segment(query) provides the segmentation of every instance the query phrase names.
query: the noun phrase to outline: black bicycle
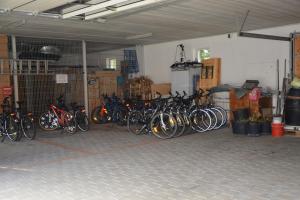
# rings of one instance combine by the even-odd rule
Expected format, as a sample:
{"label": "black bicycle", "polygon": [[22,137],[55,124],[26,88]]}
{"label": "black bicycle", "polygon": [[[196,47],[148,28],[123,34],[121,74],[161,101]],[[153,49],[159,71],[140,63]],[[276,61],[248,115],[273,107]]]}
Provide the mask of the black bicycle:
{"label": "black bicycle", "polygon": [[7,136],[11,141],[18,141],[20,137],[19,125],[19,121],[16,113],[12,112],[11,111],[11,105],[9,99],[11,97],[5,97],[1,106],[3,110],[3,112],[0,117],[0,137],[2,137],[1,142],[4,142]]}
{"label": "black bicycle", "polygon": [[16,111],[20,127],[22,134],[20,134],[20,139],[21,139],[23,135],[26,138],[31,140],[35,139],[36,135],[36,127],[33,113],[31,112],[26,112],[22,109],[23,107],[23,102],[19,101],[18,103],[17,101],[18,107],[17,109],[16,107]]}

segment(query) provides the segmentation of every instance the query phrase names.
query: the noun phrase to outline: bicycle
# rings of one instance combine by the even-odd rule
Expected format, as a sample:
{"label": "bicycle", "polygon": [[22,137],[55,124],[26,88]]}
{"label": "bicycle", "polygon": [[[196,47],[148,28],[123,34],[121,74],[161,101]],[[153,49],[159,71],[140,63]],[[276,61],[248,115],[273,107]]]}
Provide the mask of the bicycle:
{"label": "bicycle", "polygon": [[32,112],[23,112],[22,107],[23,102],[19,101],[18,103],[17,101],[18,107],[16,110],[16,115],[18,118],[19,123],[20,127],[21,131],[22,129],[22,134],[20,134],[20,138],[21,140],[22,136],[26,137],[27,139],[34,140],[36,136],[36,127],[34,117]]}
{"label": "bicycle", "polygon": [[66,112],[66,107],[62,101],[63,97],[61,95],[57,100],[57,105],[51,104],[49,106],[49,110],[44,113],[43,112],[39,118],[39,124],[41,128],[42,129],[48,131],[52,131],[57,129],[61,127],[62,128],[69,133],[73,134],[75,133],[77,128],[76,121],[73,114],[67,111]]}
{"label": "bicycle", "polygon": [[89,122],[88,117],[86,113],[85,107],[80,105],[77,105],[77,103],[71,103],[70,106],[71,104],[72,111],[75,118],[76,124],[77,126],[80,130],[85,132],[89,130]]}
{"label": "bicycle", "polygon": [[161,139],[168,139],[174,137],[177,131],[178,126],[176,120],[172,114],[168,112],[167,108],[169,98],[164,98],[166,99],[161,98],[161,94],[157,93],[160,96],[156,99],[150,101],[150,104],[144,104],[143,110],[134,109],[130,112],[128,118],[127,122],[128,130],[133,133],[138,135],[144,133],[152,134]]}
{"label": "bicycle", "polygon": [[19,127],[18,123],[19,123],[16,113],[11,112],[11,106],[9,100],[10,97],[5,97],[1,106],[3,110],[3,112],[0,117],[0,135],[2,138],[1,142],[5,142],[4,141],[7,136],[11,141],[18,141],[20,137]]}

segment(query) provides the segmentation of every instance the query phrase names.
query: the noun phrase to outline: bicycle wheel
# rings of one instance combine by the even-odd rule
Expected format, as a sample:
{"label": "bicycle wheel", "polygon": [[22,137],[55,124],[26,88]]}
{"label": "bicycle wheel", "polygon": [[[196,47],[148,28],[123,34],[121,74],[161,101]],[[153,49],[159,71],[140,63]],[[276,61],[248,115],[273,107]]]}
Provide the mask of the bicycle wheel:
{"label": "bicycle wheel", "polygon": [[9,117],[8,115],[5,122],[6,124],[6,133],[8,138],[12,141],[16,141],[18,140],[20,136],[19,129],[19,125],[17,121],[13,117],[9,115]]}
{"label": "bicycle wheel", "polygon": [[97,107],[92,110],[91,117],[91,119],[93,123],[100,124],[100,121],[98,117],[99,117],[100,109],[101,111],[101,106],[99,106]]}
{"label": "bicycle wheel", "polygon": [[177,113],[178,114],[175,114],[174,118],[176,119],[177,125],[177,130],[175,135],[173,136],[176,137],[180,137],[185,132],[186,128],[186,124],[183,116],[182,115]]}
{"label": "bicycle wheel", "polygon": [[191,128],[195,131],[198,132],[203,132],[207,131],[210,127],[212,122],[211,118],[208,112],[202,109],[194,109],[189,116]]}
{"label": "bicycle wheel", "polygon": [[85,132],[89,130],[89,121],[87,115],[83,112],[77,111],[75,114],[75,118],[77,126],[80,130]]}
{"label": "bicycle wheel", "polygon": [[49,111],[44,113],[39,117],[39,124],[40,128],[47,131],[51,131],[56,130],[59,126],[58,120],[54,113]]}
{"label": "bicycle wheel", "polygon": [[122,109],[116,113],[117,117],[117,124],[120,126],[125,126],[127,122],[128,112],[125,110]]}
{"label": "bicycle wheel", "polygon": [[223,116],[223,121],[221,127],[227,124],[228,120],[228,118],[227,111],[223,108],[219,106],[216,106],[215,109],[218,109],[220,112],[221,110],[221,112]]}
{"label": "bicycle wheel", "polygon": [[142,134],[146,127],[147,126],[143,119],[144,119],[143,114],[139,111],[132,111],[134,112],[130,112],[127,119],[127,127],[130,132],[134,134],[138,135]]}
{"label": "bicycle wheel", "polygon": [[5,133],[4,123],[3,122],[2,117],[1,115],[0,122],[0,138],[2,142],[3,142],[6,136]]}
{"label": "bicycle wheel", "polygon": [[23,135],[27,138],[31,140],[35,139],[36,135],[36,127],[34,123],[34,119],[33,118],[28,116],[25,116],[21,118],[21,123],[20,121],[21,127],[21,128]]}
{"label": "bicycle wheel", "polygon": [[[214,111],[209,108],[204,109],[207,111],[211,118],[211,125],[210,125],[208,130],[212,130],[216,127],[217,123],[217,116]],[[204,123],[207,123],[207,121],[204,121]]]}
{"label": "bicycle wheel", "polygon": [[73,134],[77,131],[77,126],[75,118],[71,113],[66,112],[64,115],[65,124],[64,128],[68,133]]}
{"label": "bicycle wheel", "polygon": [[171,115],[167,113],[159,113],[155,115],[154,116],[151,120],[150,124],[150,128],[153,134],[157,137],[161,139],[168,139],[174,137],[176,133],[178,125],[177,127],[177,124],[176,119]]}
{"label": "bicycle wheel", "polygon": [[223,124],[224,120],[224,117],[222,113],[219,109],[212,107],[213,108],[209,108],[216,114],[217,119],[217,123],[215,127],[214,128],[215,130],[220,128]]}

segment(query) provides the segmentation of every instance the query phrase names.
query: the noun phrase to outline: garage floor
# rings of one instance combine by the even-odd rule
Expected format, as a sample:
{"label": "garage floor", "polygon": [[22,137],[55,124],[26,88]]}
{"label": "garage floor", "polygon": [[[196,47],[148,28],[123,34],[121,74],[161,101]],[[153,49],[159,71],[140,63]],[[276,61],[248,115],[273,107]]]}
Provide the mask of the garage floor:
{"label": "garage floor", "polygon": [[145,200],[189,199],[200,200],[204,199],[211,200],[251,200],[270,199],[287,200],[300,199],[300,138],[287,137],[276,139],[269,136],[254,138],[232,135],[229,129],[224,129],[213,133],[195,134],[171,140],[159,140],[150,136],[136,136],[126,132],[123,128],[107,125],[100,127],[93,127],[88,134],[64,135],[57,133],[40,133],[36,141],[23,141],[19,143],[12,143],[8,141],[0,145],[0,179],[1,183],[0,192],[1,199],[31,200],[35,199],[64,200],[80,200],[85,199],[102,200]]}

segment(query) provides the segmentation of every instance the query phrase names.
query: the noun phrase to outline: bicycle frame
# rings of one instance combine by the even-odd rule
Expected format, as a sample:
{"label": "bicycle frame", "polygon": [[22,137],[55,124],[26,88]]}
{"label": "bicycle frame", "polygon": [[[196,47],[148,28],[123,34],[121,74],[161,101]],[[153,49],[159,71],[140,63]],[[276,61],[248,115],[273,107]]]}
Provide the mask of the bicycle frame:
{"label": "bicycle frame", "polygon": [[64,127],[66,123],[65,115],[67,118],[67,120],[69,120],[68,115],[65,114],[68,113],[68,112],[64,110],[59,108],[56,106],[52,104],[50,106],[50,110],[48,111],[52,111],[57,118],[58,119],[58,123],[59,125]]}

